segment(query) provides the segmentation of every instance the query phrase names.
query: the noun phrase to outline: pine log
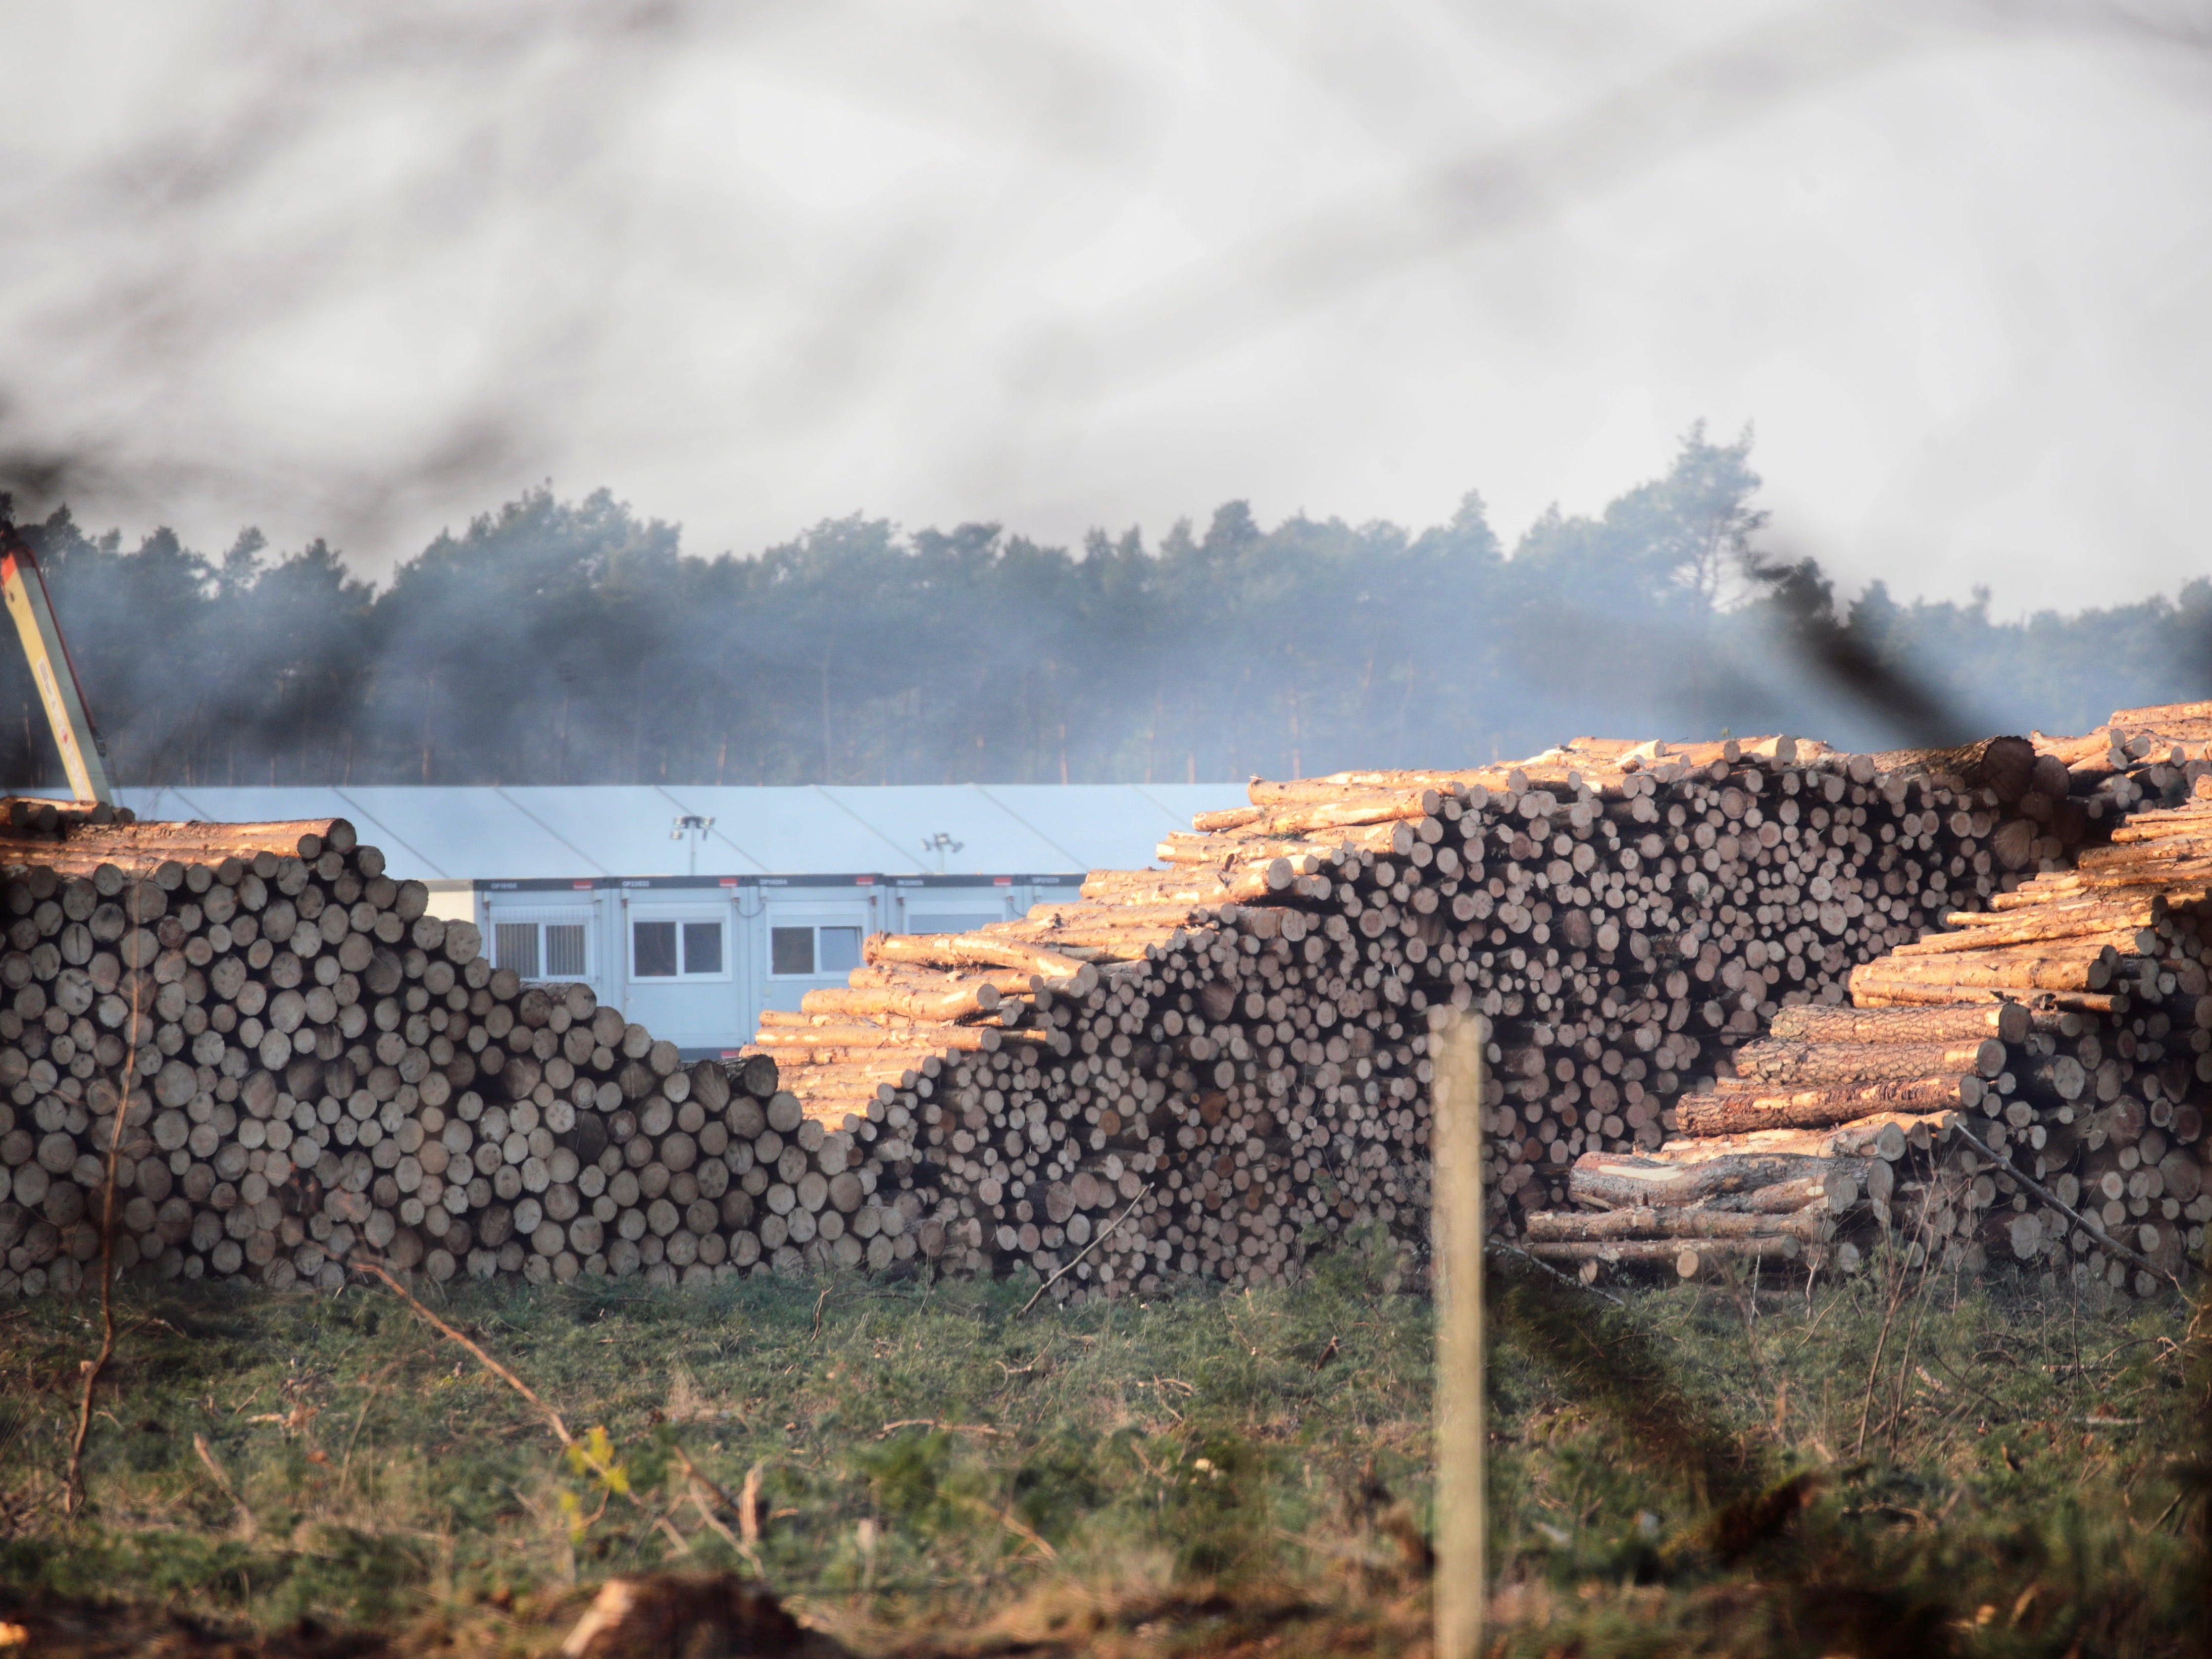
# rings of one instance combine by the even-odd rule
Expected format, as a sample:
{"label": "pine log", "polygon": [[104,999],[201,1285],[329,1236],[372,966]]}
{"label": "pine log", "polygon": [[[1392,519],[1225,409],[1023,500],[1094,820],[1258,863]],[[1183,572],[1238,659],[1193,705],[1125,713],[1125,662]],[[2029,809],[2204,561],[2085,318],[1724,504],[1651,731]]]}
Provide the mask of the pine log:
{"label": "pine log", "polygon": [[864,956],[872,963],[896,962],[934,965],[971,965],[1013,968],[1050,981],[1067,981],[1073,995],[1087,995],[1097,982],[1097,969],[1090,963],[1022,943],[969,934],[945,935],[871,935],[864,943]]}
{"label": "pine log", "polygon": [[1911,1079],[1948,1073],[1966,1073],[1993,1080],[2006,1069],[2008,1046],[1993,1036],[1975,1042],[1947,1044],[1785,1042],[1770,1038],[1748,1043],[1736,1052],[1735,1064],[1739,1079],[1746,1085],[1802,1084],[1810,1085]]}
{"label": "pine log", "polygon": [[1855,1189],[1865,1182],[1866,1159],[1779,1153],[1721,1152],[1693,1163],[1592,1152],[1577,1159],[1570,1173],[1570,1194],[1576,1201],[1608,1208],[1693,1205],[1721,1196],[1752,1193],[1769,1187],[1841,1179],[1850,1182]]}
{"label": "pine log", "polygon": [[1675,1109],[1683,1133],[1696,1136],[1738,1133],[1768,1127],[1811,1128],[1848,1123],[1879,1113],[1925,1114],[1978,1106],[1986,1089],[1979,1078],[1969,1075],[1936,1077],[1772,1093],[1741,1090],[1686,1097]]}
{"label": "pine log", "polygon": [[1528,1254],[1542,1261],[1605,1263],[1665,1263],[1674,1267],[1682,1278],[1694,1277],[1703,1262],[1753,1258],[1778,1258],[1794,1261],[1803,1253],[1804,1243],[1793,1234],[1770,1231],[1755,1237],[1698,1239],[1693,1249],[1674,1239],[1602,1241],[1531,1241],[1526,1247]]}
{"label": "pine log", "polygon": [[1529,1217],[1526,1236],[1531,1241],[1661,1239],[1729,1239],[1790,1236],[1809,1243],[1821,1243],[1834,1233],[1834,1220],[1824,1202],[1792,1214],[1754,1214],[1724,1212],[1678,1206],[1619,1209],[1600,1212],[1547,1212]]}
{"label": "pine log", "polygon": [[999,1006],[1002,997],[996,986],[986,979],[945,993],[934,994],[901,988],[843,988],[815,989],[806,992],[800,1001],[802,1013],[868,1018],[890,1014],[920,1022],[947,1024],[992,1012]]}
{"label": "pine log", "polygon": [[1869,1009],[1812,1005],[1779,1009],[1768,1028],[1771,1037],[1800,1042],[1917,1044],[1993,1037],[2003,1043],[2019,1043],[2030,1032],[2028,1010],[2019,1002],[1986,1000],[1960,1006]]}

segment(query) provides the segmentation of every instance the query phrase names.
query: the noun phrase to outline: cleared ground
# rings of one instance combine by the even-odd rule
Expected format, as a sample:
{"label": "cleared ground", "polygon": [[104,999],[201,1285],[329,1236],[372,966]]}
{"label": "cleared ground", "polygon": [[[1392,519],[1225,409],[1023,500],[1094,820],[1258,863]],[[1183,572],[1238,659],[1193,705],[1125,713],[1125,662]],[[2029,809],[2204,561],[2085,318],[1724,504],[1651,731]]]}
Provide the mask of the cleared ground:
{"label": "cleared ground", "polygon": [[[459,1293],[434,1305],[556,1407],[587,1449],[564,1455],[538,1412],[389,1293],[123,1292],[118,1351],[95,1400],[77,1519],[61,1505],[82,1363],[98,1349],[97,1306],[42,1302],[0,1312],[0,1618],[58,1618],[86,1641],[194,1643],[174,1613],[300,1651],[341,1651],[296,1624],[374,1630],[404,1651],[550,1651],[599,1579],[663,1568],[761,1577],[810,1626],[864,1651],[1400,1652],[1425,1643],[1430,1309],[1379,1241],[1326,1258],[1297,1290],[1232,1293],[1196,1285],[1152,1304],[1019,1312],[1033,1285],[758,1282],[700,1294],[617,1286]],[[2207,1370],[2177,1303],[2111,1310],[2021,1287],[1893,1278],[1881,1261],[1852,1282],[1627,1290],[1626,1309],[1509,1267],[1494,1279],[1493,1551],[1502,1650],[1518,1654],[2202,1653]]]}

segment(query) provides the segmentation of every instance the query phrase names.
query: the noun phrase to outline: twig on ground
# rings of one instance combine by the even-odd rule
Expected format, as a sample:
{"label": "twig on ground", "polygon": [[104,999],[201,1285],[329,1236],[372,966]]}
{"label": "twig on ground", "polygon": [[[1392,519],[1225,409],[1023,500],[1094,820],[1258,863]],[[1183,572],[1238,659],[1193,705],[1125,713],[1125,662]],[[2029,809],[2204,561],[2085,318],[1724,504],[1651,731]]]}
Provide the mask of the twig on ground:
{"label": "twig on ground", "polygon": [[1018,1311],[1016,1317],[1025,1316],[1050,1287],[1083,1260],[1094,1249],[1129,1218],[1143,1199],[1152,1189],[1152,1183],[1148,1182],[1120,1216],[1098,1231],[1084,1248],[1039,1285],[1037,1290]]}
{"label": "twig on ground", "polygon": [[969,1497],[961,1500],[983,1515],[996,1520],[1019,1539],[1031,1545],[1048,1561],[1057,1561],[1059,1553],[1053,1546],[1017,1516],[1010,1507],[1003,1510],[997,1510],[977,1498]]}
{"label": "twig on ground", "polygon": [[380,1279],[420,1316],[444,1335],[464,1347],[488,1370],[504,1382],[541,1413],[564,1449],[576,1443],[559,1414],[509,1370],[491,1357],[483,1348],[434,1314],[410,1292],[382,1263],[365,1255],[349,1257],[349,1267]]}
{"label": "twig on ground", "polygon": [[368,1389],[343,1454],[337,1484],[337,1491],[343,1495],[347,1485],[350,1459],[362,1431],[368,1413],[376,1397],[386,1385],[392,1373],[416,1356],[411,1353],[393,1362],[380,1372]]}
{"label": "twig on ground", "polygon": [[[2148,1258],[2112,1238],[2100,1223],[2076,1211],[2008,1160],[1999,1157],[1960,1123],[1953,1124],[1953,1132],[2037,1198],[2085,1229],[2102,1247],[2120,1255],[2167,1282],[2186,1297],[2187,1292],[2179,1276],[2162,1268]],[[2195,1262],[2186,1256],[2183,1259],[2194,1267]]]}
{"label": "twig on ground", "polygon": [[671,1437],[667,1443],[688,1477],[708,1488],[716,1498],[736,1513],[739,1512],[739,1503],[726,1489],[699,1468],[680,1443]]}
{"label": "twig on ground", "polygon": [[1489,1240],[1486,1248],[1513,1255],[1527,1262],[1571,1288],[1594,1295],[1624,1309],[1628,1305],[1624,1299],[1614,1294],[1568,1275],[1523,1249],[1501,1240]]}
{"label": "twig on ground", "polygon": [[746,1509],[740,1500],[700,1469],[681,1445],[672,1438],[668,1443],[688,1479],[694,1484],[690,1500],[706,1522],[712,1528],[758,1573],[762,1569],[754,1547],[734,1534],[714,1515],[697,1489],[702,1488],[745,1523]]}
{"label": "twig on ground", "polygon": [[214,1455],[203,1435],[196,1432],[193,1436],[193,1447],[198,1457],[238,1511],[246,1536],[251,1539],[256,1528],[254,1517]]}
{"label": "twig on ground", "polygon": [[707,1525],[714,1530],[743,1559],[758,1571],[759,1564],[754,1552],[747,1547],[717,1517],[696,1486],[690,1494],[690,1501]]}
{"label": "twig on ground", "polygon": [[[98,1355],[85,1365],[78,1417],[71,1445],[62,1499],[64,1515],[75,1516],[82,1504],[82,1458],[89,1431],[94,1389],[115,1348],[115,1334],[112,1305],[114,1228],[118,1165],[131,1100],[131,1085],[137,1075],[141,991],[139,976],[132,975],[129,1026],[131,1037],[123,1064],[121,1093],[110,1128],[101,1212],[100,1295],[103,1340]],[[140,925],[140,904],[136,887],[132,889],[131,926]]]}
{"label": "twig on ground", "polygon": [[[1879,1371],[1896,1314],[1903,1303],[1911,1265],[1907,1260],[1893,1260],[1889,1285],[1888,1302],[1869,1370],[1852,1456],[1856,1458],[1863,1454],[1873,1400],[1879,1384]],[[1923,1261],[1928,1259],[1926,1239],[1929,1225],[1928,1206],[1923,1204],[1915,1226],[1914,1245],[1922,1250]]]}
{"label": "twig on ground", "polygon": [[760,1538],[759,1497],[763,1462],[757,1461],[750,1468],[741,1488],[740,1501],[737,1507],[741,1535],[748,1547],[757,1547]]}
{"label": "twig on ground", "polygon": [[1928,1357],[1956,1382],[1977,1395],[2001,1415],[2009,1419],[2009,1409],[1985,1389],[1960,1373],[1939,1353],[1931,1352]]}

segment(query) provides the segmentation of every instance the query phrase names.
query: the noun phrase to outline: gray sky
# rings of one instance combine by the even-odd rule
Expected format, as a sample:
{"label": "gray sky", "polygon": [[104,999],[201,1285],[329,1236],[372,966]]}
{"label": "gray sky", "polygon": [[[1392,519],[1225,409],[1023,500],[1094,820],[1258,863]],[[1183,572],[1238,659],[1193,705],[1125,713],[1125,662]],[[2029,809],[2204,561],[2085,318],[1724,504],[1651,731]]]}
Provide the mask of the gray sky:
{"label": "gray sky", "polygon": [[1693,418],[1727,435],[1752,421],[1780,544],[1907,596],[1993,588],[1998,615],[2136,599],[2212,571],[2200,479],[2212,434],[2212,16],[2200,5],[1938,6],[1126,0],[1120,3],[527,4],[485,0],[314,8],[240,3],[14,5],[0,15],[11,117],[0,131],[0,471],[33,511],[65,495],[89,526],[172,525],[210,552],[252,522],[284,548],[323,533],[371,572],[540,479],[570,495],[606,483],[642,511],[683,521],[691,551],[754,550],[821,518],[861,510],[916,526],[987,518],[1049,541],[1196,515],[1241,495],[1258,512],[1437,522],[1474,487],[1509,540],[1550,501],[1585,511],[1662,467]]}

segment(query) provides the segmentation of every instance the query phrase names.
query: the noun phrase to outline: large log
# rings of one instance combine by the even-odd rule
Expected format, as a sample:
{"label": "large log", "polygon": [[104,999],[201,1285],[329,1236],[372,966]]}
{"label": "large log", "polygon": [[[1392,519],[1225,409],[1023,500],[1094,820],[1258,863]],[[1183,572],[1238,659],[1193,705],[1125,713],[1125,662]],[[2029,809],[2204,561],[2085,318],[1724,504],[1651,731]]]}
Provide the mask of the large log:
{"label": "large log", "polygon": [[2018,1001],[1987,1001],[1921,1008],[1864,1008],[1809,1005],[1778,1010],[1768,1030],[1771,1037],[1800,1042],[1919,1044],[1993,1037],[2006,1044],[2023,1042],[2030,1029],[2028,1010]]}
{"label": "large log", "polygon": [[1737,1077],[1746,1085],[1843,1084],[1918,1079],[1960,1073],[1993,1080],[2006,1069],[2008,1046],[1994,1036],[1965,1042],[1929,1043],[1783,1041],[1772,1037],[1747,1044],[1736,1052]]}
{"label": "large log", "polygon": [[982,980],[937,994],[906,988],[842,988],[810,990],[802,997],[801,1012],[805,1014],[867,1018],[888,1015],[933,1024],[948,1024],[989,1012],[999,1007],[1002,994],[994,982]]}
{"label": "large log", "polygon": [[1681,1130],[1690,1135],[1729,1134],[1770,1127],[1811,1128],[1845,1123],[1879,1113],[1927,1114],[1979,1106],[1986,1089],[1978,1076],[1940,1076],[1767,1093],[1745,1088],[1686,1097],[1676,1109]]}
{"label": "large log", "polygon": [[2031,788],[2037,751],[2031,739],[2016,736],[2000,736],[1949,749],[1890,751],[1871,757],[1877,770],[1902,779],[1935,775],[1957,777],[1971,787],[1987,787],[2005,805],[2018,801]]}
{"label": "large log", "polygon": [[1542,1261],[1612,1264],[1662,1263],[1673,1266],[1682,1278],[1694,1277],[1706,1261],[1759,1258],[1795,1261],[1803,1253],[1804,1243],[1793,1234],[1771,1231],[1759,1236],[1724,1239],[1705,1238],[1692,1242],[1678,1240],[1533,1241],[1526,1247],[1529,1254]]}
{"label": "large log", "polygon": [[1820,1243],[1832,1236],[1835,1224],[1825,1201],[1790,1215],[1728,1212],[1675,1206],[1623,1209],[1593,1213],[1547,1212],[1530,1217],[1526,1237],[1533,1242],[1620,1240],[1640,1237],[1676,1239],[1729,1239],[1790,1236],[1806,1243]]}
{"label": "large log", "polygon": [[1839,1193],[1846,1182],[1855,1194],[1866,1182],[1866,1158],[1781,1154],[1722,1153],[1691,1164],[1623,1154],[1587,1153],[1575,1162],[1570,1175],[1570,1195],[1577,1202],[1610,1209],[1686,1206],[1778,1188],[1804,1188],[1835,1182]]}
{"label": "large log", "polygon": [[1019,942],[968,934],[932,936],[876,934],[864,941],[864,954],[871,963],[900,962],[932,964],[963,964],[1014,968],[1051,981],[1066,981],[1074,994],[1085,995],[1097,984],[1097,970],[1091,963]]}

